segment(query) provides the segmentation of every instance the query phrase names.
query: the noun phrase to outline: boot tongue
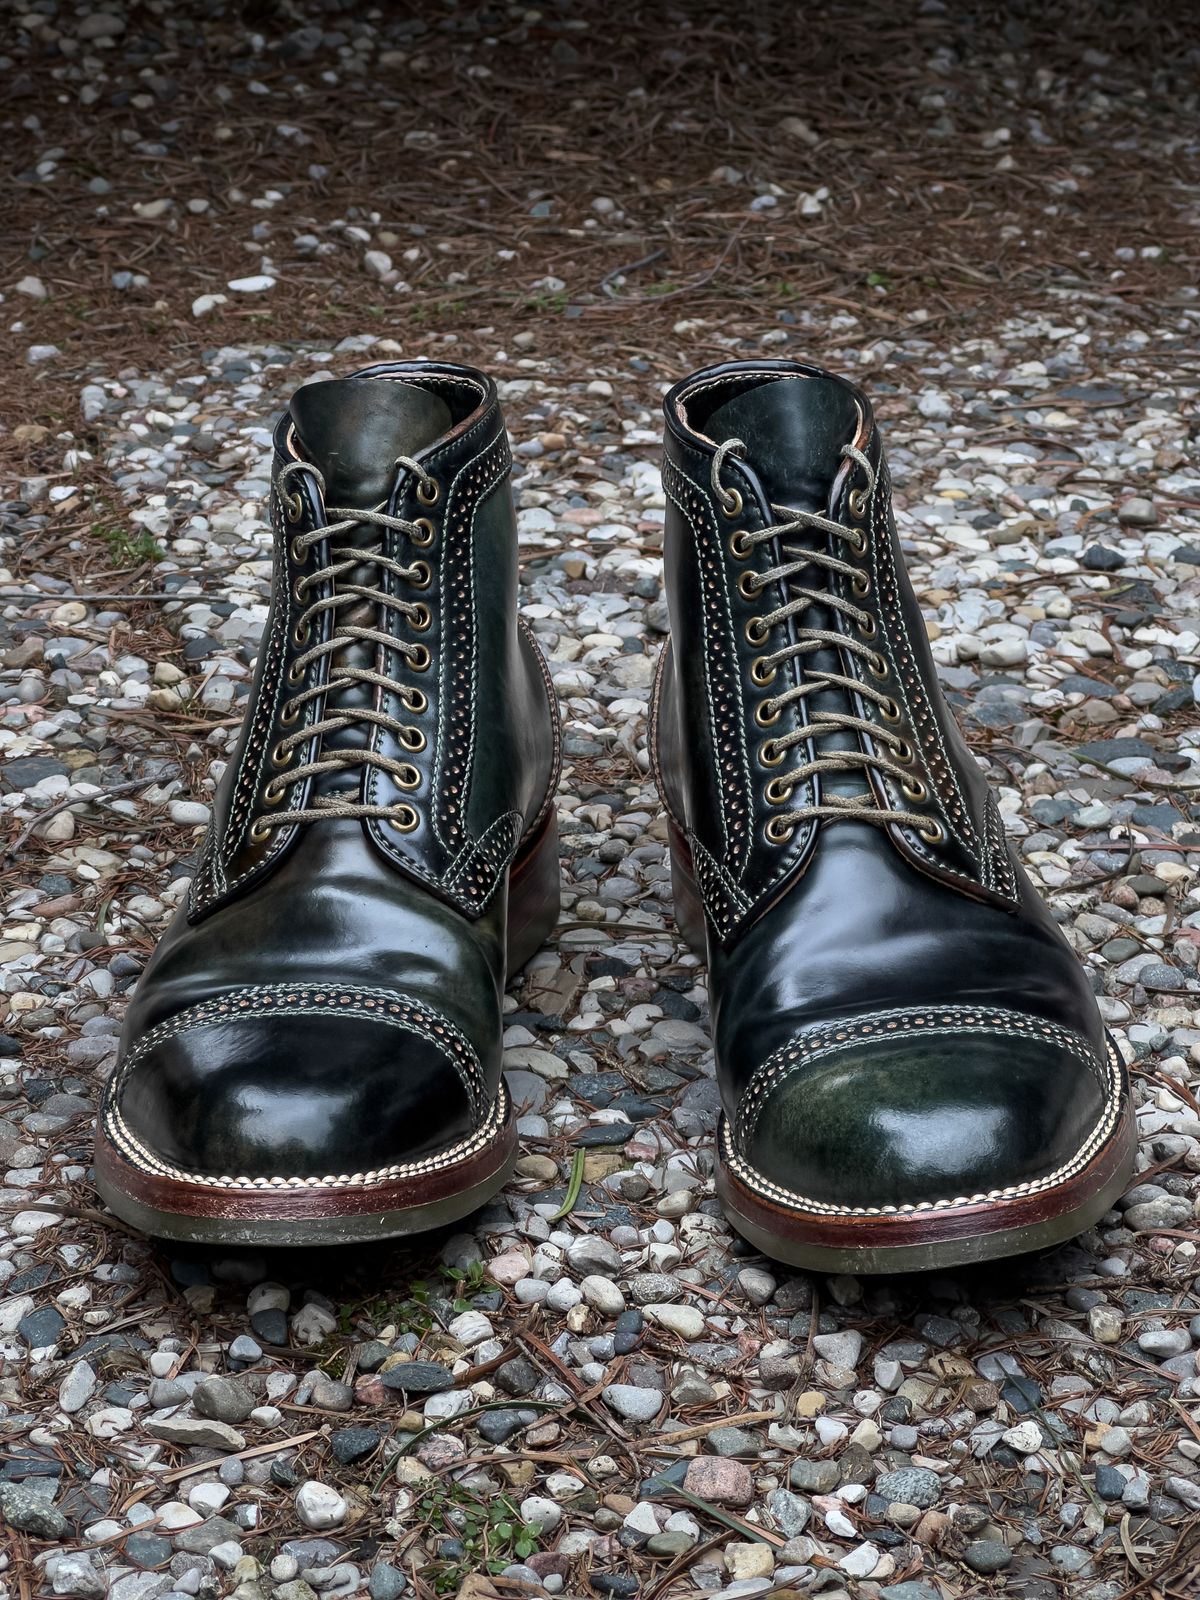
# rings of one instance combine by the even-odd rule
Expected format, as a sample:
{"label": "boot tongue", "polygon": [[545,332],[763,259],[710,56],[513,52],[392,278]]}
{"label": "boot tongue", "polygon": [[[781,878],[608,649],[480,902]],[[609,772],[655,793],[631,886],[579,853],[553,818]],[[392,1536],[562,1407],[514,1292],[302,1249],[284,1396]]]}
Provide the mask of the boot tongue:
{"label": "boot tongue", "polygon": [[[709,418],[705,429],[716,442],[735,436],[746,442],[745,461],[759,478],[770,504],[827,514],[833,481],[843,464],[842,447],[855,439],[860,423],[857,404],[842,384],[818,377],[771,380],[727,402]],[[825,772],[821,780],[825,793],[848,797],[862,794],[870,785],[862,772]],[[846,694],[837,688],[812,692],[804,703],[807,712],[849,713],[852,709]],[[807,550],[829,547],[826,534],[811,529],[781,542],[783,559],[798,559]],[[802,682],[804,671],[842,671],[838,651],[824,648],[798,658],[797,672]],[[858,748],[858,737],[849,730],[830,729],[814,742],[817,755]],[[795,628],[831,629],[836,621],[830,607],[810,606],[793,620]],[[819,567],[812,564],[796,581],[801,587],[820,592],[829,580]]]}
{"label": "boot tongue", "polygon": [[[350,377],[305,385],[292,397],[291,410],[301,456],[323,473],[326,505],[347,510],[372,510],[389,499],[396,474],[396,456],[415,454],[443,436],[453,424],[452,412],[438,395],[418,386],[393,380]],[[353,715],[373,703],[376,693],[369,682],[351,682],[328,693],[325,711]],[[361,768],[357,766],[314,779],[313,795],[353,798],[361,783]],[[330,668],[376,669],[375,644],[350,639],[331,655]],[[388,616],[376,616],[378,606],[361,597],[336,612],[338,624],[389,630]],[[371,724],[356,719],[346,727],[324,735],[325,752],[342,752],[365,748]],[[337,535],[336,547],[372,550],[382,545],[381,529],[365,521]],[[379,587],[379,567],[366,561],[342,574],[339,583]]]}
{"label": "boot tongue", "polygon": [[797,377],[766,381],[726,402],[710,416],[704,429],[717,444],[729,438],[741,438],[746,444],[745,459],[759,477],[769,501],[802,510],[826,511],[831,485],[843,462],[841,448],[854,440],[859,424],[858,407],[844,385],[823,377]]}
{"label": "boot tongue", "polygon": [[438,395],[418,386],[394,380],[350,377],[305,385],[294,394],[290,408],[303,458],[319,469],[325,479],[328,504],[370,510],[389,496],[395,477],[395,460],[399,454],[414,455],[440,438],[452,425],[451,411]]}

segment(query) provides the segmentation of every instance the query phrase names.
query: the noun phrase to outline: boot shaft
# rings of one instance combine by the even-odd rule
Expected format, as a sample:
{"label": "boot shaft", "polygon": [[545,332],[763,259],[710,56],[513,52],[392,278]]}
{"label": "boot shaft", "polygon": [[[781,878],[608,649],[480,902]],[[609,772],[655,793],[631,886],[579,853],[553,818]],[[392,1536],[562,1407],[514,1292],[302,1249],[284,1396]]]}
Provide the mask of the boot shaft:
{"label": "boot shaft", "polygon": [[668,808],[691,848],[712,927],[724,939],[734,939],[807,869],[825,825],[864,820],[914,867],[960,892],[1012,906],[1020,896],[994,802],[942,699],[926,634],[897,541],[886,464],[869,401],[851,385],[814,367],[788,362],[754,362],[707,368],[667,394],[665,576],[673,635],[656,684],[652,741]]}
{"label": "boot shaft", "polygon": [[301,389],[276,428],[270,509],[275,541],[275,582],[245,726],[221,794],[190,904],[193,917],[206,914],[274,869],[312,828],[344,827],[353,817],[386,862],[474,917],[486,906],[539,805],[548,805],[557,763],[557,731],[544,716],[548,687],[543,659],[517,618],[517,537],[509,481],[511,457],[495,386],[483,373],[446,363],[387,364]]}

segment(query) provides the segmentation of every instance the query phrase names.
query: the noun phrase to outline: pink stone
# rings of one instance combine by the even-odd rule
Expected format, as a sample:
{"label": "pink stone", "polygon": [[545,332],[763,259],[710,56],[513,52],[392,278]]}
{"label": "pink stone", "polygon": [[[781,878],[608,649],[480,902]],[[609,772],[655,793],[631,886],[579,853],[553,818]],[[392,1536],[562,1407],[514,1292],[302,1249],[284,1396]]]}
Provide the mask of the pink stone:
{"label": "pink stone", "polygon": [[753,1478],[749,1467],[739,1461],[713,1456],[698,1456],[689,1463],[684,1483],[687,1490],[703,1499],[719,1505],[748,1506],[753,1496]]}
{"label": "pink stone", "polygon": [[531,1268],[529,1260],[524,1253],[518,1250],[511,1250],[498,1255],[487,1264],[487,1273],[496,1283],[504,1287],[509,1287],[531,1275]]}

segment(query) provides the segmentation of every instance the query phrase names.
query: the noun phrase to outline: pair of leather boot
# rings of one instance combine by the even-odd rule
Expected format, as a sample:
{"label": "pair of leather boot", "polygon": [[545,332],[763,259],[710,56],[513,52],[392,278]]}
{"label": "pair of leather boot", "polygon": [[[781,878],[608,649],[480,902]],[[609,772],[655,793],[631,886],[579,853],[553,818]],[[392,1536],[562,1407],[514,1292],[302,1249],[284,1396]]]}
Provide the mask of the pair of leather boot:
{"label": "pair of leather boot", "polygon": [[[719,1089],[718,1193],[734,1225],[763,1252],[795,1264],[856,1272],[929,1267],[1058,1242],[1098,1219],[1127,1182],[1134,1148],[1127,1079],[1076,958],[1008,850],[995,802],[945,706],[896,537],[880,439],[864,395],[820,368],[755,361],[699,371],[666,396],[665,577],[672,631],[652,697],[651,754],[668,819],[678,926],[708,962]],[[507,441],[494,383],[473,368],[404,362],[299,389],[276,431],[271,511],[277,566],[271,606],[241,739],[223,777],[190,898],[156,950],[128,1011],[121,1060],[105,1095],[97,1138],[97,1184],[116,1213],[155,1234],[233,1244],[332,1244],[414,1232],[464,1217],[502,1186],[516,1147],[514,1110],[501,1073],[502,991],[554,927],[559,889],[553,801],[559,772],[559,723],[547,667],[517,611],[517,546]]]}

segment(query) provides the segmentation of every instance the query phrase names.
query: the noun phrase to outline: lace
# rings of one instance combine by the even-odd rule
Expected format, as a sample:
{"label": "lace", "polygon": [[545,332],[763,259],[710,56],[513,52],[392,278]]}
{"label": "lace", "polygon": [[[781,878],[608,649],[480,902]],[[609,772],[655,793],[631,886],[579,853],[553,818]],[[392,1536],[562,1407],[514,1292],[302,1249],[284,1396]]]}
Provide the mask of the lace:
{"label": "lace", "polygon": [[[870,593],[870,578],[859,567],[826,549],[798,550],[792,558],[765,571],[747,570],[738,581],[741,594],[750,599],[776,584],[785,585],[786,603],[748,622],[745,635],[752,644],[766,645],[773,630],[812,607],[824,607],[844,617],[858,633],[796,626],[793,641],[753,659],[751,675],[758,688],[769,688],[783,663],[831,648],[858,658],[868,670],[861,679],[823,668],[802,667],[801,681],[759,702],[755,719],[762,728],[777,723],[786,705],[799,706],[802,726],[765,740],[758,753],[767,768],[780,767],[793,746],[837,732],[868,736],[885,750],[828,749],[768,780],[765,790],[770,805],[787,808],[796,787],[807,779],[851,772],[880,772],[896,780],[907,798],[916,803],[929,797],[925,784],[910,770],[916,755],[910,743],[885,723],[900,721],[901,709],[895,699],[866,679],[886,680],[888,661],[869,643],[878,631],[874,616],[829,586],[818,590],[795,582],[813,567],[843,577],[860,599]],[[938,842],[944,834],[940,823],[918,812],[882,809],[870,787],[853,795],[826,794],[818,804],[779,810],[765,828],[770,843],[787,844],[799,824],[813,820],[853,820],[882,825],[900,824],[915,827],[928,842]],[[729,543],[736,559],[747,560],[759,545],[817,529],[860,556],[866,549],[866,533],[820,514],[773,504],[770,509],[781,520],[758,531],[738,530]],[[730,455],[745,456],[746,444],[736,437],[719,444],[711,464],[711,488],[728,516],[735,517],[743,506],[740,493],[721,484],[721,471]],[[846,711],[808,710],[808,698],[828,690],[857,694],[878,706],[881,723]],[[840,453],[860,466],[867,478],[866,491],[851,491],[855,512],[864,507],[875,486],[875,472],[867,456],[853,445],[845,445]]]}
{"label": "lace", "polygon": [[[329,563],[296,579],[292,594],[303,608],[294,625],[293,642],[302,647],[310,637],[313,621],[327,611],[334,617],[329,637],[296,655],[288,671],[288,683],[300,683],[310,665],[349,646],[366,644],[399,653],[414,671],[425,671],[431,660],[427,646],[373,624],[396,612],[418,633],[430,627],[430,607],[390,595],[372,583],[352,580],[351,573],[367,565],[421,590],[429,585],[432,570],[423,559],[405,565],[377,546],[337,545],[335,539],[365,524],[401,533],[419,547],[430,543],[431,527],[375,510],[326,506],[326,525],[291,537],[291,556],[297,566],[304,564],[311,546],[329,540]],[[327,706],[316,721],[281,738],[271,751],[271,763],[282,771],[264,786],[263,802],[278,807],[291,787],[307,780],[360,768],[385,770],[402,790],[415,791],[422,777],[416,765],[364,747],[344,750],[324,748],[324,738],[369,722],[395,737],[400,745],[415,754],[427,745],[422,730],[370,705],[344,710]],[[419,819],[415,808],[405,800],[389,805],[351,801],[339,795],[318,795],[304,808],[257,816],[250,833],[261,842],[272,828],[333,818],[386,820],[402,832],[412,832]],[[326,682],[303,688],[284,702],[279,719],[286,725],[297,722],[305,704],[354,685],[366,685],[398,697],[411,714],[418,715],[429,707],[426,694],[365,665],[331,663]],[[324,497],[325,481],[319,470],[303,461],[285,464],[279,475],[279,493],[289,516],[298,520],[303,501],[287,492],[291,476],[301,471],[313,475]],[[422,501],[433,505],[440,491],[437,482],[416,460],[400,455],[395,463],[418,476]],[[299,747],[316,738],[316,758],[291,766]],[[326,585],[329,592],[306,603],[306,595]]]}

